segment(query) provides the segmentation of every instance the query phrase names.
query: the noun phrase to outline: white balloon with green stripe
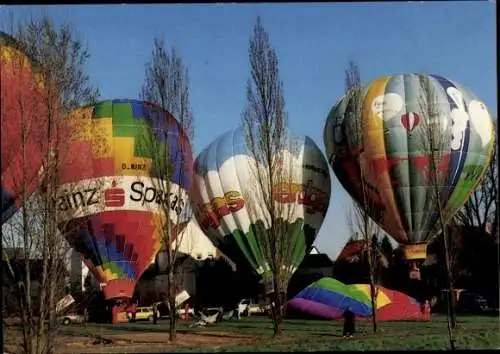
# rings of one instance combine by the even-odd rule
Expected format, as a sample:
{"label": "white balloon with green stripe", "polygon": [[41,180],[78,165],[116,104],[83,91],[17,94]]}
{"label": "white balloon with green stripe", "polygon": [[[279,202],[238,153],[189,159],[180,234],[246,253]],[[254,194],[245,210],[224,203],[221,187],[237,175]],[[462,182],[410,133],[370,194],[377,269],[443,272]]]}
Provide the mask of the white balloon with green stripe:
{"label": "white balloon with green stripe", "polygon": [[[194,181],[190,194],[191,203],[200,227],[216,247],[240,267],[250,266],[258,274],[266,278],[271,272],[273,264],[278,264],[291,274],[296,270],[311,247],[323,222],[329,204],[331,188],[329,167],[323,154],[313,140],[308,137],[296,137],[289,130],[279,149],[275,149],[271,168],[254,158],[242,127],[223,134],[206,147],[195,160]],[[273,188],[267,188],[269,173],[273,173]],[[275,262],[278,257],[281,261]]]}

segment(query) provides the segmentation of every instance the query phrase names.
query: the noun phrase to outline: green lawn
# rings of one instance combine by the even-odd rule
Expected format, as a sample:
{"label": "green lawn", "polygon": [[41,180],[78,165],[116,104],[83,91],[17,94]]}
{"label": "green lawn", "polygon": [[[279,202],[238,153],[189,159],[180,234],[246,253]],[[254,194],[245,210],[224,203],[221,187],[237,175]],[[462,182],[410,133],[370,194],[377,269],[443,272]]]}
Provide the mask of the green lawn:
{"label": "green lawn", "polygon": [[[373,335],[370,322],[356,322],[357,331],[353,339],[341,339],[342,323],[337,322],[291,319],[286,319],[284,325],[284,337],[279,339],[272,339],[272,324],[270,319],[265,317],[254,317],[244,318],[239,321],[227,321],[201,328],[193,329],[188,328],[190,322],[179,322],[178,329],[179,333],[196,333],[221,332],[253,336],[254,340],[246,341],[247,344],[232,344],[229,339],[227,344],[203,348],[203,352],[242,351],[307,351],[330,350],[374,350],[387,349],[391,350],[408,349],[447,349],[449,345],[447,333],[446,320],[445,316],[433,316],[432,321],[428,322],[380,322],[378,332]],[[458,349],[500,349],[499,317],[460,316],[456,330],[456,345]],[[168,320],[164,320],[158,325],[143,323],[112,325],[89,324],[85,327],[73,326],[63,328],[65,334],[107,337],[111,335],[144,332],[164,332],[167,338],[168,326]],[[169,346],[168,352],[200,352],[200,346],[189,346],[179,347]]]}

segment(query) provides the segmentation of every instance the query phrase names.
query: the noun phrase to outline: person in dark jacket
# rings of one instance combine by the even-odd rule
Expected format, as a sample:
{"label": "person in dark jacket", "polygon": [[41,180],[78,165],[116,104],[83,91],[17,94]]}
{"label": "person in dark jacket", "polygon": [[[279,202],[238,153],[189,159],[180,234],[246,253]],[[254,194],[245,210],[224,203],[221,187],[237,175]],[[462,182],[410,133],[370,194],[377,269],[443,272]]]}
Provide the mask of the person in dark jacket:
{"label": "person in dark jacket", "polygon": [[158,314],[158,308],[157,303],[154,303],[152,307],[153,309],[153,324],[158,324],[159,317]]}
{"label": "person in dark jacket", "polygon": [[356,315],[352,312],[350,306],[343,314],[344,321],[343,330],[343,337],[346,338],[352,338],[353,335],[355,331],[355,324],[354,320]]}

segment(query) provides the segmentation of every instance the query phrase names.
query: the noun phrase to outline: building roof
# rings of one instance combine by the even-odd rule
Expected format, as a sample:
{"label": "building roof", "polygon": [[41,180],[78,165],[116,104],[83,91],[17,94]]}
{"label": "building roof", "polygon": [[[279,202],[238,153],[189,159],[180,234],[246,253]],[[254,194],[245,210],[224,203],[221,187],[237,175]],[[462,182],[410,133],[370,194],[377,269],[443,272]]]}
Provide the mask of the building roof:
{"label": "building roof", "polygon": [[310,254],[305,256],[303,262],[301,263],[300,268],[320,268],[333,267],[333,263],[332,261],[327,254],[321,253],[317,254]]}
{"label": "building roof", "polygon": [[364,240],[351,240],[353,241],[348,241],[342,250],[337,258],[337,260],[341,260],[349,262],[354,262],[358,260],[359,258],[359,254],[363,251],[366,246],[366,244]]}
{"label": "building roof", "polygon": [[312,246],[311,250],[310,250],[309,254],[318,254],[320,253],[316,246]]}
{"label": "building roof", "polygon": [[[361,253],[367,249],[365,240],[352,240],[347,242],[337,258],[337,261],[345,261],[351,263],[359,262]],[[381,265],[385,268],[387,268],[389,264],[387,257],[378,249],[377,253]]]}

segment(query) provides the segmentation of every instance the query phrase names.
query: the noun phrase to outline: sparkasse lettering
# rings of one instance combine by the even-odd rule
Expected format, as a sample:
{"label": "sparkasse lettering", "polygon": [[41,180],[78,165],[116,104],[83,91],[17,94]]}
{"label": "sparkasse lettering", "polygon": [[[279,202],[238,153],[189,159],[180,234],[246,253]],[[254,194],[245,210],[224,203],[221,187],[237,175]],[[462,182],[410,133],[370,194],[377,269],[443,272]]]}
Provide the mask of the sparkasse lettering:
{"label": "sparkasse lettering", "polygon": [[154,187],[145,187],[144,183],[140,181],[135,181],[137,182],[132,183],[131,188],[132,192],[130,196],[130,199],[136,202],[140,202],[143,207],[146,203],[150,203],[154,202],[160,206],[169,206],[171,210],[174,210],[179,216],[184,206],[184,201],[177,195],[175,193],[158,190]]}

